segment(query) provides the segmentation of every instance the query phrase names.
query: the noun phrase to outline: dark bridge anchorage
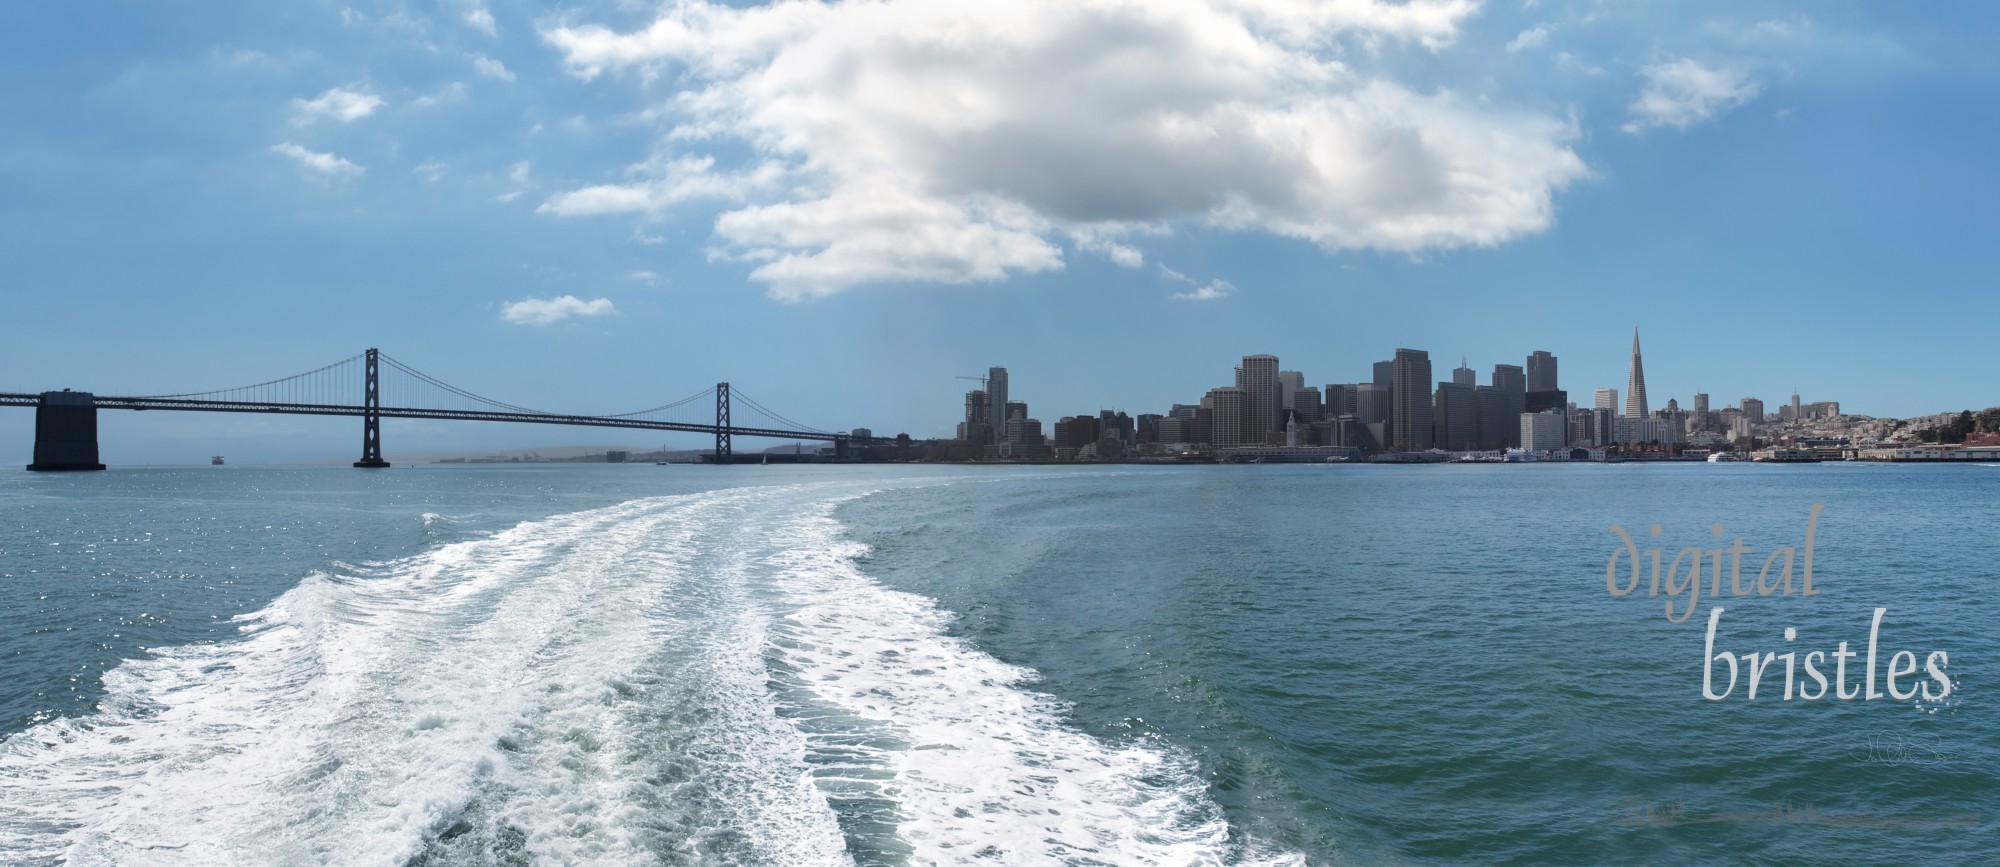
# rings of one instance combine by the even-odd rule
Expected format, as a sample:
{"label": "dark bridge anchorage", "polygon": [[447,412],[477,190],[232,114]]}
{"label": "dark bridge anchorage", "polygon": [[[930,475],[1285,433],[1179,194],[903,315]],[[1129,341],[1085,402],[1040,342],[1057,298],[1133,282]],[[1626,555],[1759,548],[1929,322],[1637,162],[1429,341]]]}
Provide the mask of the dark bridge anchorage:
{"label": "dark bridge anchorage", "polygon": [[[731,459],[733,436],[745,436],[833,442],[837,459],[847,459],[850,436],[809,428],[773,412],[725,382],[673,402],[643,410],[615,415],[592,415],[543,412],[482,397],[429,376],[371,348],[360,354],[306,373],[245,387],[207,392],[146,396],[105,396],[84,392],[0,393],[0,406],[34,406],[37,417],[33,470],[100,470],[96,416],[99,409],[360,416],[363,425],[362,454],[356,468],[388,468],[381,451],[381,418],[413,418],[570,425],[713,434],[715,442],[714,462],[726,463]],[[739,426],[732,423],[732,404],[739,399],[750,414],[767,420],[771,426]],[[714,419],[701,417],[713,396]],[[351,404],[358,385],[361,401]]]}

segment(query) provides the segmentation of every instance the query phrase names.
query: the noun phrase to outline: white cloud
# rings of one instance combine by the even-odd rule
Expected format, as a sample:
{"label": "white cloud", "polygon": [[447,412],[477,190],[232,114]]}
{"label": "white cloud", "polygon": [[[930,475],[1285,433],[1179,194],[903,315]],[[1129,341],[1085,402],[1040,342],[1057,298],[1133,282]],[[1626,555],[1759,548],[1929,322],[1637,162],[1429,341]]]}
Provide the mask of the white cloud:
{"label": "white cloud", "polygon": [[1517,52],[1528,49],[1539,47],[1546,43],[1549,35],[1548,27],[1539,25],[1522,31],[1506,45],[1506,50],[1510,52]]}
{"label": "white cloud", "polygon": [[1234,291],[1235,287],[1226,281],[1218,279],[1191,291],[1175,293],[1169,297],[1175,300],[1202,301],[1217,300],[1226,297]]}
{"label": "white cloud", "polygon": [[624,275],[626,279],[650,285],[656,284],[660,278],[657,273],[649,270],[635,270]]}
{"label": "white cloud", "polygon": [[[1496,108],[1446,91],[1418,92],[1356,70],[1334,57],[1367,56],[1384,42],[1447,45],[1476,4],[1454,0],[1295,2],[1284,0],[1021,0],[1005,3],[788,3],[742,9],[691,0],[670,5],[650,27],[623,34],[598,25],[560,26],[544,34],[580,78],[621,71],[649,79],[670,73],[680,92],[666,107],[669,153],[644,164],[637,179],[585,187],[551,197],[540,209],[552,214],[652,213],[695,197],[741,200],[714,224],[725,255],[758,264],[752,275],[782,299],[822,295],[863,283],[906,281],[961,283],[1064,267],[1053,237],[1094,238],[1085,248],[1129,265],[1144,262],[1119,236],[1190,223],[1303,238],[1329,250],[1367,248],[1401,252],[1502,243],[1552,225],[1555,194],[1588,171],[1569,145],[1578,132],[1568,119]],[[717,152],[750,154],[722,167],[700,151],[717,138]]]}
{"label": "white cloud", "polygon": [[1234,285],[1222,279],[1214,279],[1205,284],[1194,278],[1164,265],[1159,265],[1158,270],[1161,276],[1172,281],[1185,284],[1194,288],[1188,291],[1173,293],[1169,297],[1174,300],[1199,301],[1217,300],[1226,297],[1235,291]]}
{"label": "white cloud", "polygon": [[518,184],[526,184],[530,176],[531,162],[523,160],[511,165],[508,172],[509,179]]}
{"label": "white cloud", "polygon": [[528,299],[503,305],[501,312],[502,319],[513,324],[545,326],[573,316],[586,317],[609,315],[615,313],[612,303],[606,298],[585,301],[570,295],[546,299]]}
{"label": "white cloud", "polygon": [[272,152],[291,158],[305,168],[321,177],[329,179],[344,179],[361,175],[365,172],[365,168],[345,159],[330,153],[314,152],[292,142],[286,142],[270,147]]}
{"label": "white cloud", "polygon": [[465,22],[474,29],[479,31],[490,37],[497,36],[496,22],[490,11],[482,7],[478,7],[467,11],[464,15]]}
{"label": "white cloud", "polygon": [[1658,127],[1687,128],[1753,99],[1762,88],[1745,70],[1706,66],[1690,58],[1649,66],[1642,71],[1648,83],[1630,107],[1632,120],[1621,127],[1626,132],[1636,134],[1646,129]]}
{"label": "white cloud", "polygon": [[436,160],[427,160],[414,168],[413,173],[421,176],[426,183],[437,183],[443,176],[447,168],[446,164]]}
{"label": "white cloud", "polygon": [[328,90],[312,100],[294,99],[293,104],[297,112],[293,122],[297,125],[306,125],[321,120],[332,120],[342,123],[347,123],[367,117],[385,104],[383,99],[373,94],[336,87]]}
{"label": "white cloud", "polygon": [[485,56],[478,56],[473,61],[473,66],[476,72],[484,76],[502,81],[511,82],[516,79],[516,75],[499,61]]}

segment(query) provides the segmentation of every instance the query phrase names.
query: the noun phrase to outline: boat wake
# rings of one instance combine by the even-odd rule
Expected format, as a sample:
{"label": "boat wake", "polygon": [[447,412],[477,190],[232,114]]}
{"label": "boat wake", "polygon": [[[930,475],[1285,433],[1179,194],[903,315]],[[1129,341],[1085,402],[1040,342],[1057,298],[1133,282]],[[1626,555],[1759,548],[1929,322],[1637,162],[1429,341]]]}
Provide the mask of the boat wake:
{"label": "boat wake", "polygon": [[312,574],[261,611],[240,618],[240,639],[158,650],[109,672],[97,714],[43,723],[0,742],[0,861],[86,864],[235,863],[419,864],[696,862],[823,864],[902,862],[1215,864],[1299,858],[1262,855],[1235,838],[1191,759],[1157,743],[1104,741],[1067,726],[1062,704],[1027,688],[1034,676],[947,634],[950,616],[926,598],[884,588],[856,566],[863,547],[845,539],[833,509],[867,490],[829,484],[739,489],[646,500],[541,520],[402,560]]}

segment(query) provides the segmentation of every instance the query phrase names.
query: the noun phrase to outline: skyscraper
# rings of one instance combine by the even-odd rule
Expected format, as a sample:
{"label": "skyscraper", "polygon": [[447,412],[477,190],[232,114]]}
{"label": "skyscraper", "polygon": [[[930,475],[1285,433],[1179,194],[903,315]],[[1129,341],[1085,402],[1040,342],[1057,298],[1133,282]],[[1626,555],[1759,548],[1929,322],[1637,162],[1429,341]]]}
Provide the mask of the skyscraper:
{"label": "skyscraper", "polygon": [[1526,377],[1522,367],[1514,365],[1496,364],[1491,376],[1491,385],[1502,391],[1506,404],[1508,416],[1517,420],[1508,430],[1508,446],[1517,447],[1521,446],[1518,416],[1526,412]]}
{"label": "skyscraper", "polygon": [[1594,408],[1611,410],[1615,412],[1618,408],[1618,390],[1614,388],[1599,388],[1594,391]]}
{"label": "skyscraper", "polygon": [[1432,447],[1434,434],[1432,414],[1431,364],[1426,351],[1398,348],[1392,363],[1391,426],[1392,449],[1396,451],[1425,451]]}
{"label": "skyscraper", "polygon": [[1762,400],[1752,397],[1743,397],[1740,402],[1742,415],[1753,424],[1762,424],[1765,420],[1765,406]]}
{"label": "skyscraper", "polygon": [[[1282,404],[1279,393],[1278,360],[1275,356],[1259,354],[1242,357],[1242,366],[1236,370],[1236,388],[1241,391],[1242,409],[1240,417],[1241,430],[1238,441],[1250,445],[1263,445],[1268,435],[1281,430],[1280,411]],[[1220,424],[1220,413],[1218,407],[1218,424]]]}
{"label": "skyscraper", "polygon": [[1243,444],[1243,434],[1246,427],[1244,419],[1246,402],[1244,390],[1234,387],[1224,387],[1210,390],[1205,401],[1211,408],[1212,427],[1209,441],[1216,447],[1231,447]]}
{"label": "skyscraper", "polygon": [[1635,326],[1624,414],[1628,417],[1644,417],[1650,414],[1645,390],[1644,377],[1638,332]]}
{"label": "skyscraper", "polygon": [[1305,386],[1302,372],[1296,371],[1279,371],[1277,378],[1279,383],[1282,408],[1288,410],[1294,409],[1294,394]]}
{"label": "skyscraper", "polygon": [[984,420],[994,428],[997,436],[1004,436],[1008,419],[1007,413],[1009,400],[1008,383],[1008,370],[1003,367],[991,367],[989,371],[987,392],[989,417]]}
{"label": "skyscraper", "polygon": [[1557,358],[1546,351],[1537,350],[1526,358],[1527,391],[1546,391],[1559,389],[1557,370]]}
{"label": "skyscraper", "polygon": [[1433,397],[1434,441],[1437,447],[1453,451],[1469,451],[1480,449],[1478,407],[1475,386],[1454,381],[1438,383]]}
{"label": "skyscraper", "polygon": [[1461,366],[1453,370],[1452,377],[1452,382],[1457,385],[1476,387],[1476,372],[1467,366],[1462,356]]}

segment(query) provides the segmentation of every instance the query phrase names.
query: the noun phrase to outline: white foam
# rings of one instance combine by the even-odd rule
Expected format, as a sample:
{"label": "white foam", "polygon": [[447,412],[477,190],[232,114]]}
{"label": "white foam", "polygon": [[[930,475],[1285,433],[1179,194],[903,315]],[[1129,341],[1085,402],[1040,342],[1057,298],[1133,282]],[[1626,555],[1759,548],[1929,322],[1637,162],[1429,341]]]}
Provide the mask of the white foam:
{"label": "white foam", "polygon": [[537,521],[391,563],[311,576],[241,623],[240,640],[160,650],[108,672],[99,714],[44,723],[0,742],[0,861],[64,860],[79,864],[402,864],[419,855],[446,863],[485,863],[509,847],[545,863],[700,862],[850,864],[849,845],[903,854],[911,862],[1240,864],[1262,857],[1237,845],[1190,758],[1166,746],[1095,738],[1066,723],[1064,705],[1027,687],[1034,676],[945,634],[951,616],[923,597],[886,589],[856,567],[862,547],[842,539],[832,508],[862,492],[850,484],[828,483],[651,499]]}
{"label": "white foam", "polygon": [[818,719],[819,735],[807,738],[837,759],[821,776],[825,788],[857,798],[859,788],[896,803],[899,834],[916,863],[948,863],[986,857],[1004,863],[1218,864],[1264,860],[1302,864],[1299,855],[1253,853],[1231,843],[1229,825],[1207,794],[1193,761],[1180,753],[1137,742],[1112,743],[1076,730],[1065,722],[1065,706],[1026,687],[1034,672],[1007,664],[946,633],[951,617],[925,597],[888,589],[859,571],[854,562],[866,547],[842,540],[830,504],[784,525],[780,532],[795,543],[772,556],[776,587],[800,603],[775,632],[782,637],[778,654],[796,675],[788,680],[859,724],[860,742]]}
{"label": "white foam", "polygon": [[[730,537],[752,492],[737,491],[635,503],[520,525],[488,539],[447,546],[369,577],[313,575],[244,622],[242,641],[168,649],[111,671],[99,715],[37,726],[0,743],[0,851],[9,859],[64,859],[72,863],[273,863],[402,864],[477,805],[539,857],[570,862],[645,860],[649,841],[628,834],[631,787],[618,758],[667,752],[638,741],[631,721],[645,717],[614,685],[643,679],[650,655],[677,636],[652,619],[664,590],[702,580],[688,559],[696,549]],[[765,707],[763,727],[753,726],[764,684],[761,666],[694,648],[685,665],[720,696],[686,695],[681,701],[704,706],[747,702],[714,735],[734,751],[691,759],[695,776],[709,776],[709,765],[746,766],[794,783],[791,793],[762,779],[707,809],[775,842],[752,851],[797,863],[841,846],[831,813],[803,781],[800,740]]]}

